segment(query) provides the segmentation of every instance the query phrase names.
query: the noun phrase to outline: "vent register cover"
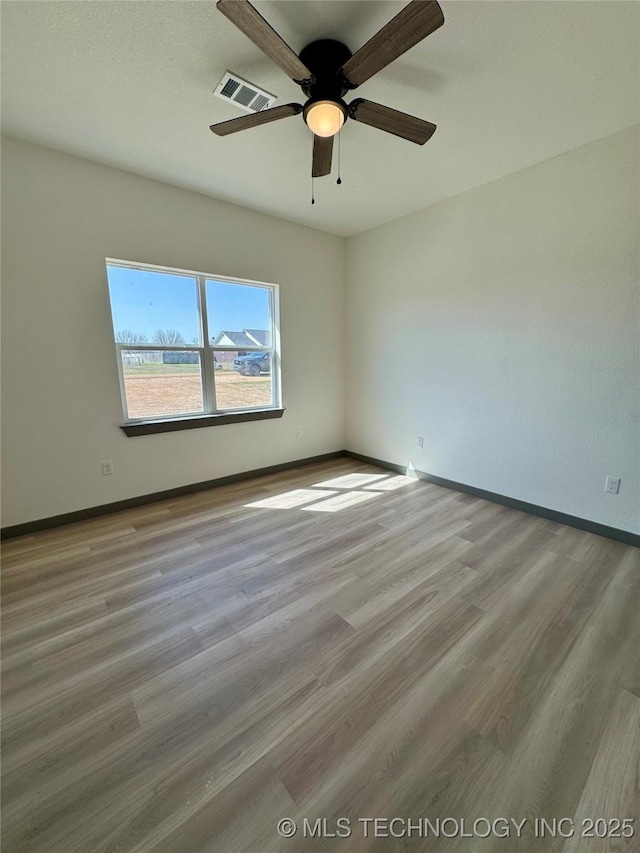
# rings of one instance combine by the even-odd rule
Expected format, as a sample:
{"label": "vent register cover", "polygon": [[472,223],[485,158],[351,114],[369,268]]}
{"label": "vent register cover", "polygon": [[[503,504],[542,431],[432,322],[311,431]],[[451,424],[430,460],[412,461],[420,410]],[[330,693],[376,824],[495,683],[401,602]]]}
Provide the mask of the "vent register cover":
{"label": "vent register cover", "polygon": [[227,71],[214,91],[214,95],[226,101],[231,101],[240,108],[249,113],[259,112],[272,106],[276,100],[276,96],[271,94],[238,76]]}

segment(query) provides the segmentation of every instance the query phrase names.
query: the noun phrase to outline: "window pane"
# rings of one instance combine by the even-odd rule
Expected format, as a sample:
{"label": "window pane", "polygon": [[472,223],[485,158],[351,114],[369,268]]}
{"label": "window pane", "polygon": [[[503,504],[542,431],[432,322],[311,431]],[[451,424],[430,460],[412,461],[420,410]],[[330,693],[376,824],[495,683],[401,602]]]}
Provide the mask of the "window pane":
{"label": "window pane", "polygon": [[219,281],[206,280],[207,316],[211,344],[215,346],[234,346],[240,351],[249,347],[264,346],[271,346],[271,324],[270,289],[266,287],[243,285]]}
{"label": "window pane", "polygon": [[200,366],[200,353],[191,351],[144,351],[122,350],[122,359],[128,418],[158,417],[163,415],[196,413],[203,411],[203,401]]}
{"label": "window pane", "polygon": [[271,368],[271,357],[269,352],[255,352],[245,355],[234,352],[219,352],[214,353],[216,404],[217,409],[238,409],[269,406],[273,404]]}
{"label": "window pane", "polygon": [[117,341],[130,344],[141,343],[200,345],[200,325],[198,309],[197,280],[191,277],[108,265],[107,268],[115,336]]}

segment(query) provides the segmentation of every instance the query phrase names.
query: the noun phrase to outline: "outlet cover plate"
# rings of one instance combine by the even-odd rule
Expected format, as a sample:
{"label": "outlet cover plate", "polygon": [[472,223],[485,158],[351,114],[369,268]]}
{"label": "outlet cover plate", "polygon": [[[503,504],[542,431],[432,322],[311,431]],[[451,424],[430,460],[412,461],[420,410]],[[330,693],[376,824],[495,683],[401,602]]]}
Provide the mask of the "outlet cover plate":
{"label": "outlet cover plate", "polygon": [[613,494],[618,494],[620,488],[621,478],[607,477],[605,485],[605,492]]}

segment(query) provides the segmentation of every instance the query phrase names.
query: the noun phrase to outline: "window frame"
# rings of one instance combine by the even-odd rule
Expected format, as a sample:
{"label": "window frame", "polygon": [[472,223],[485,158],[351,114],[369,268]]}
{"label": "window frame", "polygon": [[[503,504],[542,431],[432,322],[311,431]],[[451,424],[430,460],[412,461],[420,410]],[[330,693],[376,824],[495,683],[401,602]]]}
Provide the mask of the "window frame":
{"label": "window frame", "polygon": [[[186,277],[196,281],[198,319],[200,338],[200,344],[157,344],[153,343],[135,344],[117,341],[109,288],[108,288],[123,417],[123,428],[128,435],[145,433],[126,430],[137,426],[186,422],[185,428],[193,427],[198,420],[207,421],[202,425],[213,425],[218,418],[222,424],[258,418],[259,413],[282,412],[281,356],[280,351],[280,315],[279,286],[274,283],[227,276],[222,275],[111,258],[105,258],[108,285],[108,267],[117,267]],[[270,332],[271,346],[242,346],[242,352],[266,352],[270,354],[271,404],[240,408],[217,408],[216,403],[215,374],[215,352],[239,352],[238,346],[215,346],[211,343],[206,295],[207,282],[217,282],[257,287],[268,290],[271,327]],[[169,412],[162,415],[133,418],[129,416],[126,393],[123,359],[123,351],[182,352],[199,353],[203,407],[202,411],[188,412]]]}

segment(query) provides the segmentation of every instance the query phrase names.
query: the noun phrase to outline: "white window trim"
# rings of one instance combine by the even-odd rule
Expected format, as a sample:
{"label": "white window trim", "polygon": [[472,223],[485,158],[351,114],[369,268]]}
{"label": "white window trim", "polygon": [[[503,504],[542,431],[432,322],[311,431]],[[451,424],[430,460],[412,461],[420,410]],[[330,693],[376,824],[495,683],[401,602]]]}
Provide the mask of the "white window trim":
{"label": "white window trim", "polygon": [[[106,258],[106,266],[116,266],[130,269],[179,275],[196,280],[198,317],[202,346],[191,344],[131,344],[117,341],[112,312],[113,339],[115,344],[124,424],[134,424],[205,418],[220,415],[229,415],[281,409],[282,403],[280,339],[280,318],[279,286],[274,283],[253,280],[110,258]],[[270,333],[271,346],[242,346],[242,352],[266,352],[270,353],[272,400],[271,404],[242,408],[217,409],[215,395],[214,358],[215,352],[238,352],[238,346],[214,346],[210,344],[206,306],[206,281],[217,281],[225,283],[259,287],[269,290],[271,325]],[[189,413],[168,413],[152,417],[130,418],[128,414],[122,351],[152,351],[156,352],[173,351],[199,353],[203,401],[203,410]]]}

